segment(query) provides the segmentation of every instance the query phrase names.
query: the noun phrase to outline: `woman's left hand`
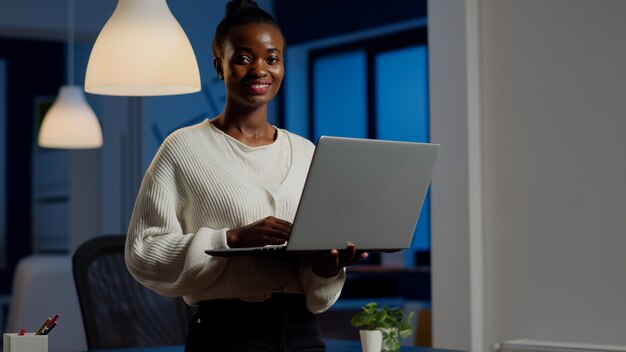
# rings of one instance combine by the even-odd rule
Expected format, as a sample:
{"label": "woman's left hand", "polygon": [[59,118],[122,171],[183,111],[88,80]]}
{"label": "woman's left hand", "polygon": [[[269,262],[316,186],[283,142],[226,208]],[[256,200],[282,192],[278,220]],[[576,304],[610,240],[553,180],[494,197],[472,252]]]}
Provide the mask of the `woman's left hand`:
{"label": "woman's left hand", "polygon": [[357,251],[356,246],[350,242],[344,250],[333,249],[327,252],[305,256],[305,260],[310,261],[312,270],[316,275],[323,277],[332,277],[337,275],[342,269],[368,257],[368,253],[363,251]]}

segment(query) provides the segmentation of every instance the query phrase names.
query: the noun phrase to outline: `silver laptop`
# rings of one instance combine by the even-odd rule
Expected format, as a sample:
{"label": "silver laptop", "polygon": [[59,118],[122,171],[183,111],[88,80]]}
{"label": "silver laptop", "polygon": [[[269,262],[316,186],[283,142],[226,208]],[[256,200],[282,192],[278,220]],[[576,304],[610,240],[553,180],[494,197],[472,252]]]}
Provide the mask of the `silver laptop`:
{"label": "silver laptop", "polygon": [[204,251],[211,256],[234,256],[273,253],[280,251],[300,253],[333,249],[345,249],[349,242],[354,243],[357,249],[371,252],[400,250],[410,247],[417,222],[428,188],[439,149],[439,144],[404,142],[322,136],[318,141],[294,221],[289,241],[286,245],[212,250]]}

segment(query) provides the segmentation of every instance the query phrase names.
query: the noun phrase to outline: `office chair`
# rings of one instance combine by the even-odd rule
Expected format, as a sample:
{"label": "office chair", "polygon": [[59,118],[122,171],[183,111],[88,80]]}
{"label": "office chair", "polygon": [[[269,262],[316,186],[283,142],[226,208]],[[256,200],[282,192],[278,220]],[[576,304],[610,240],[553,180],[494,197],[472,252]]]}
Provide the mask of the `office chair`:
{"label": "office chair", "polygon": [[94,238],[82,244],[75,252],[72,259],[73,272],[86,336],[88,349],[101,349],[184,344],[192,314],[191,308],[184,303],[182,299],[162,296],[138,283],[127,270],[124,259],[125,235],[111,235]]}

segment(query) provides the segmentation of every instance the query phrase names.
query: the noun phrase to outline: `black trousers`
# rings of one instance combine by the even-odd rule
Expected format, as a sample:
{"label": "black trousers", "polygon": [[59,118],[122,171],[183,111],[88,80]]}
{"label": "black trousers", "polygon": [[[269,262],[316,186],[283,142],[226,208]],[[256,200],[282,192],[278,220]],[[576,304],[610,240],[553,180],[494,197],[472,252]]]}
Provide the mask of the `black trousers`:
{"label": "black trousers", "polygon": [[324,352],[325,346],[320,337],[320,329],[315,315],[307,310],[304,295],[274,294],[269,300],[262,302],[247,302],[235,299],[203,301],[199,304],[199,308],[191,323],[186,343],[185,352]]}

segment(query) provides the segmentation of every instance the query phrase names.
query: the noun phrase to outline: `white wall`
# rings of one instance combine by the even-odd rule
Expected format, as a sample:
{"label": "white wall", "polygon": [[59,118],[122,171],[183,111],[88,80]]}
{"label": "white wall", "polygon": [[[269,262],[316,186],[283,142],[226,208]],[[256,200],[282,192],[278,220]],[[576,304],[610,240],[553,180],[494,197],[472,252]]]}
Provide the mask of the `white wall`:
{"label": "white wall", "polygon": [[625,24],[626,2],[617,0],[487,1],[483,5],[484,141],[486,273],[488,331],[487,340],[526,337],[584,342],[626,344],[626,221],[626,92],[624,88],[626,55]]}
{"label": "white wall", "polygon": [[[438,346],[461,347],[486,350],[491,343],[507,339],[528,338],[573,342],[626,344],[626,254],[626,156],[626,91],[624,87],[626,54],[625,23],[626,2],[615,0],[479,0],[472,9],[472,1],[464,1],[463,16],[444,9],[460,9],[459,1],[430,1],[431,61],[455,70],[462,66],[461,60],[440,56],[467,44],[478,48],[479,76],[472,78],[472,65],[463,75],[445,78],[445,67],[430,73],[434,85],[477,84],[478,97],[470,90],[460,98],[453,93],[446,102],[443,90],[432,90],[433,101],[442,107],[444,102],[468,113],[458,121],[456,132],[468,136],[467,151],[456,149],[459,165],[468,154],[468,175],[476,165],[479,183],[467,178],[469,200],[462,199],[471,223],[479,223],[441,241],[433,243],[435,268],[433,281],[435,342]],[[470,319],[465,319],[467,308],[460,309],[460,322],[452,332],[446,323],[454,318],[454,308],[468,299],[462,296],[471,292]],[[472,121],[470,104],[478,105],[481,119]],[[477,41],[471,38],[471,21],[479,24]],[[450,258],[440,258],[460,252],[462,263],[458,265]],[[478,277],[478,288],[466,283],[469,277]],[[437,295],[448,288],[458,289],[462,292]],[[448,287],[441,283],[459,279],[459,284]],[[479,149],[473,148],[472,138],[480,137]],[[472,269],[468,276],[459,267],[463,264]],[[463,83],[459,76],[470,77],[469,83]],[[475,215],[470,205],[481,208]],[[480,243],[480,249],[472,249],[472,244]],[[457,249],[467,244],[466,251]],[[465,17],[466,25],[458,24]],[[448,79],[437,83],[437,78]]]}
{"label": "white wall", "polygon": [[436,0],[429,2],[428,15],[430,73],[430,129],[431,141],[442,145],[432,179],[431,220],[432,301],[433,317],[433,342],[436,347],[467,349],[471,346],[471,313],[469,216],[468,123],[468,57],[466,41],[466,9],[464,0]]}

